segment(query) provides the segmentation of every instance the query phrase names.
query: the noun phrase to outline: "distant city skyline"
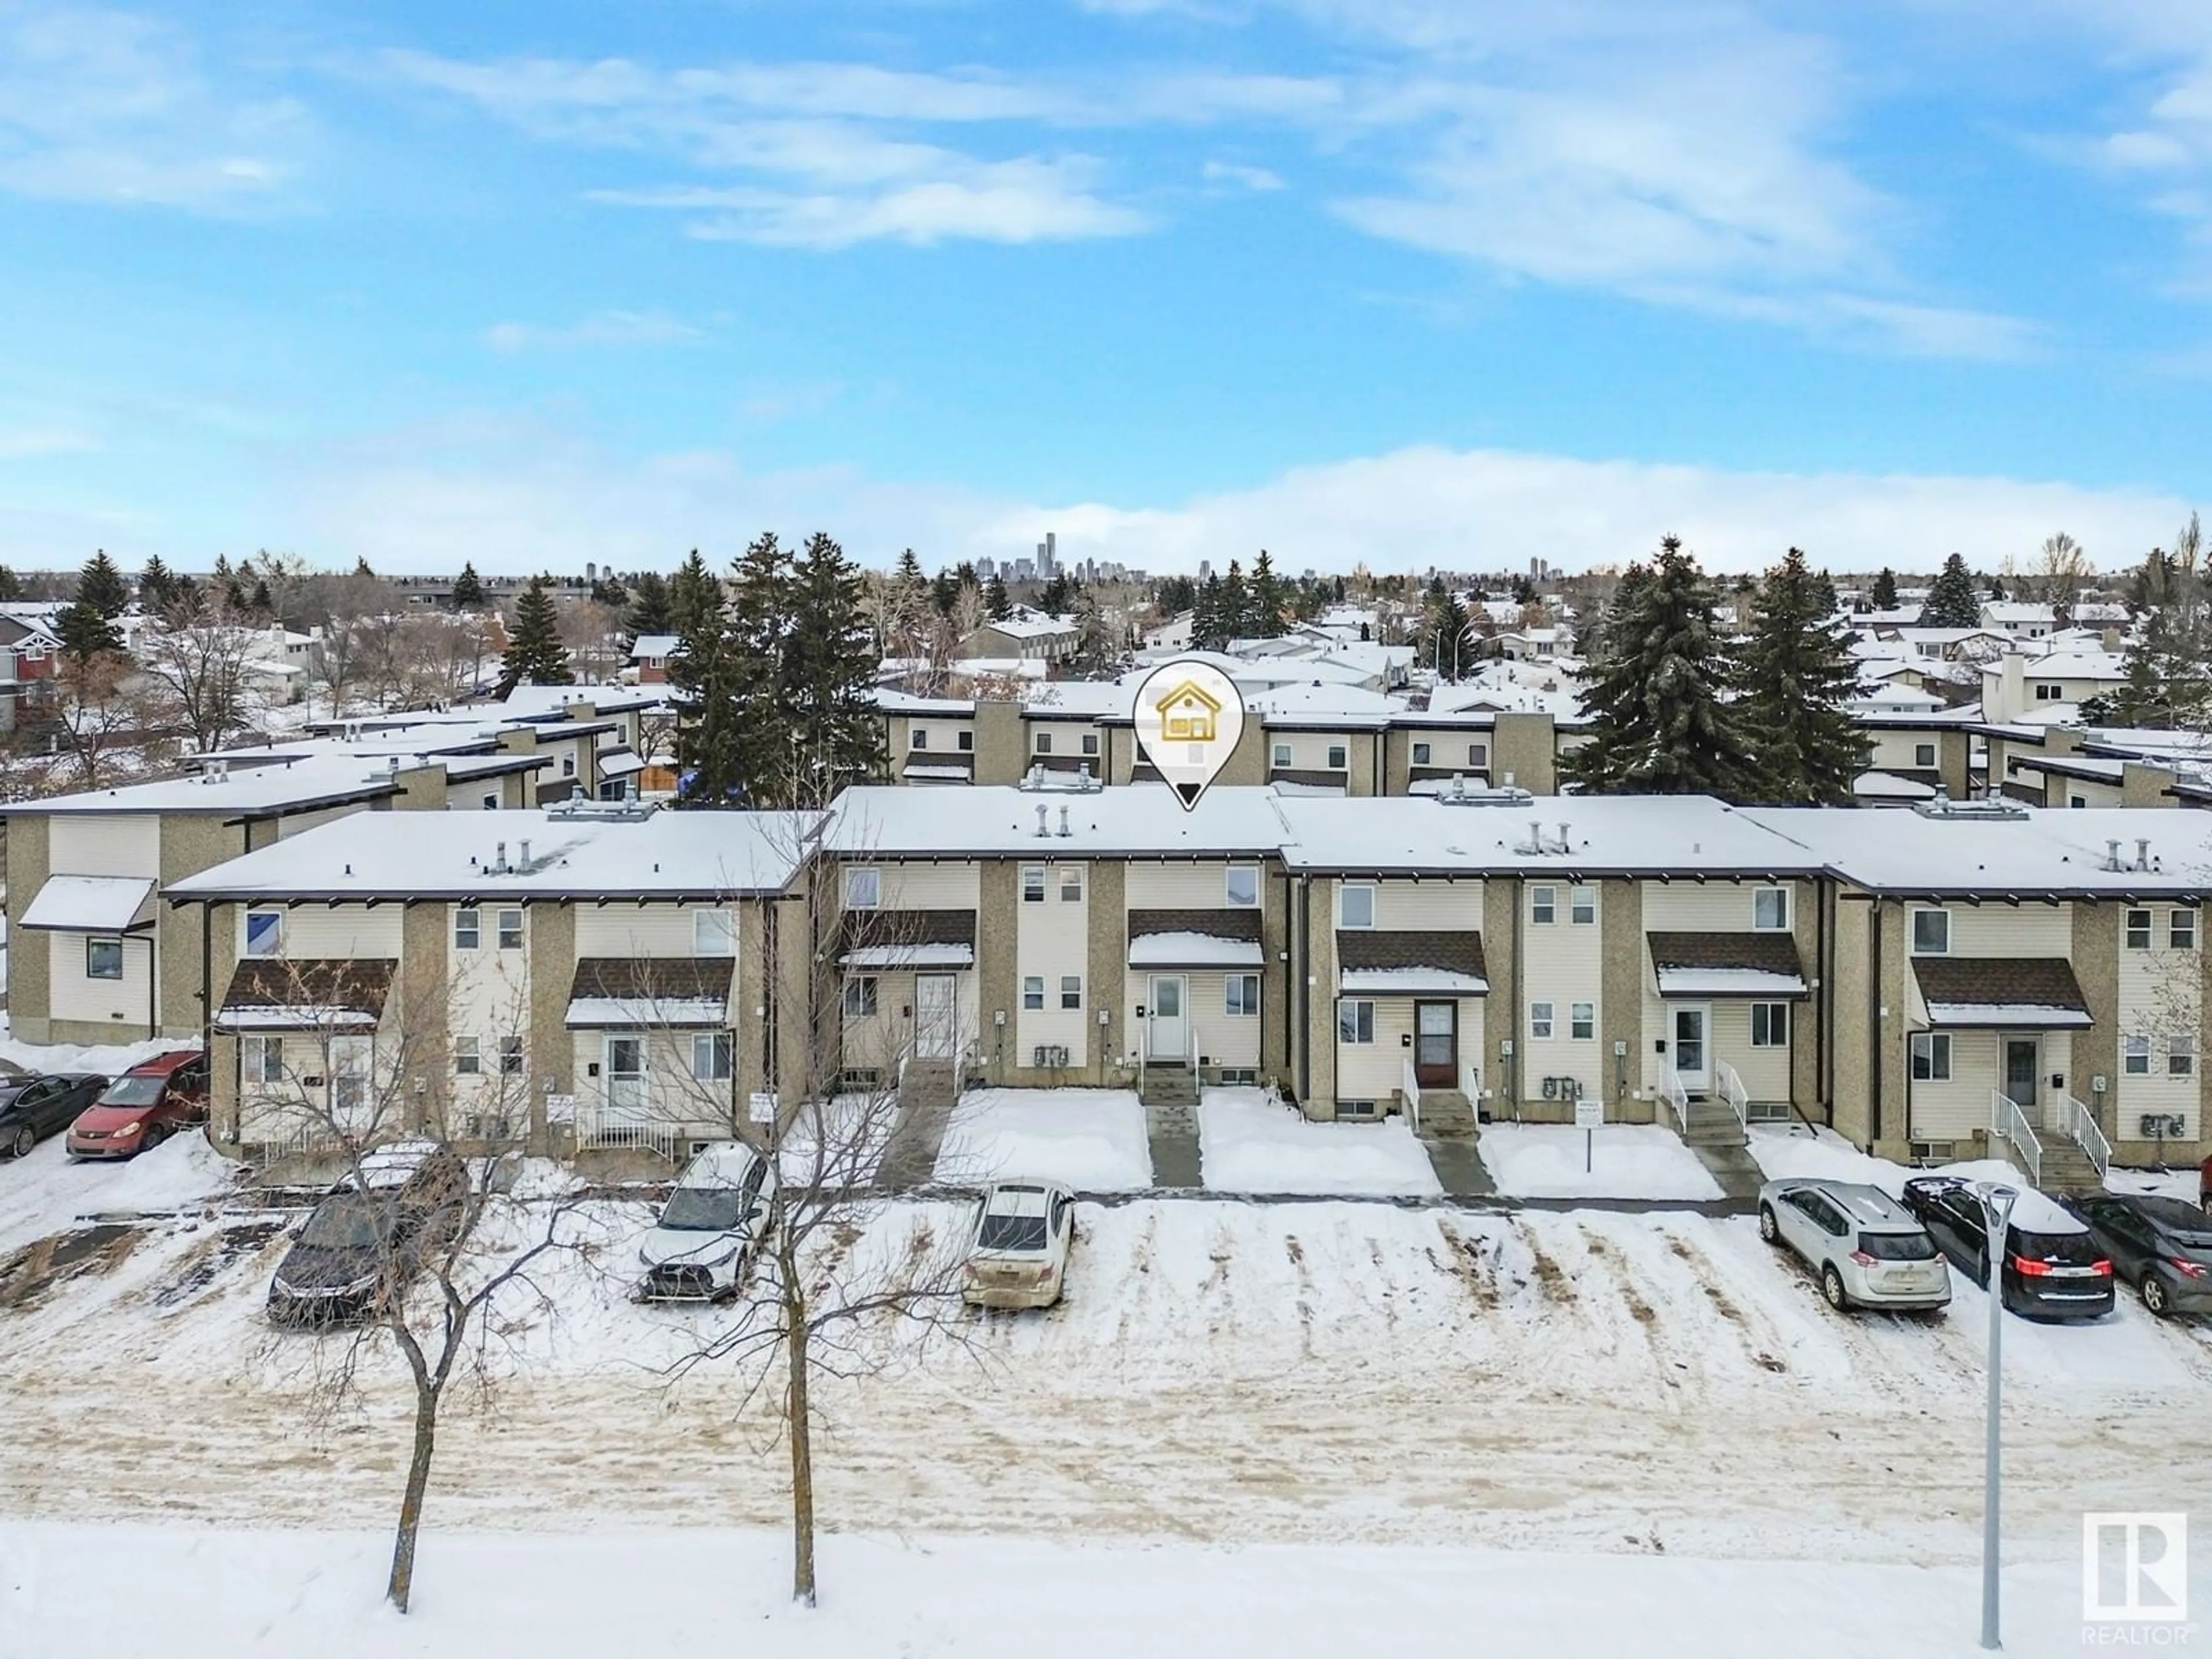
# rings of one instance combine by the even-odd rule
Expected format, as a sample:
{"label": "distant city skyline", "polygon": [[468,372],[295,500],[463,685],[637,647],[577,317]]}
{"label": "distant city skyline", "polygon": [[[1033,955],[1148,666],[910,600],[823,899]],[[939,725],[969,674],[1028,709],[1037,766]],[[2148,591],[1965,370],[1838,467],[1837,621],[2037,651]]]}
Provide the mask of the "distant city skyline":
{"label": "distant city skyline", "polygon": [[1188,574],[1270,548],[1280,569],[1516,568],[1626,562],[1676,532],[1716,571],[1762,568],[1794,541],[1833,569],[1932,568],[1951,550],[1995,571],[2063,529],[2111,570],[2168,541],[2212,482],[2201,413],[2212,362],[2212,12],[2163,0],[1878,0],[1842,9],[1748,0],[1687,9],[1607,0],[1538,10],[1424,0],[1045,0],[1018,9],[870,0],[795,9],[676,0],[662,6],[189,3],[131,10],[3,0],[0,36],[0,561],[70,568],[94,550],[191,568],[265,547],[393,570],[670,568],[693,545],[723,562],[759,531],[831,532],[865,563],[1031,561],[1049,531],[1058,560]]}

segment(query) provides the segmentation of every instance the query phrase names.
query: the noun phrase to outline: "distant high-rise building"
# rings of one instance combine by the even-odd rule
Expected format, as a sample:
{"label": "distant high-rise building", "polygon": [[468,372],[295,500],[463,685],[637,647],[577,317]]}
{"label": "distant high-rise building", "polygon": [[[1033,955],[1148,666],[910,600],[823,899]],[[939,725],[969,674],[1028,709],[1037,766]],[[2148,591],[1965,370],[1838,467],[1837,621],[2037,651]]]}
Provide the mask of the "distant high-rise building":
{"label": "distant high-rise building", "polygon": [[1043,541],[1036,548],[1036,568],[1037,580],[1049,581],[1061,573],[1056,553],[1056,533],[1048,531]]}
{"label": "distant high-rise building", "polygon": [[998,566],[995,561],[987,556],[974,562],[978,583],[987,585],[998,575]]}

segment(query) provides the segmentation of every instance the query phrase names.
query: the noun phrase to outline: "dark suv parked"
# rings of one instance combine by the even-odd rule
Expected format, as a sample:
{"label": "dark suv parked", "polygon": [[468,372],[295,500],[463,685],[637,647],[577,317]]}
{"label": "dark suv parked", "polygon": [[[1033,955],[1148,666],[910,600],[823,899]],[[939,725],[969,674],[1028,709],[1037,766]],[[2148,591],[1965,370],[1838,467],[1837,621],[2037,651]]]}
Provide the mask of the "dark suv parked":
{"label": "dark suv parked", "polygon": [[2069,1202],[2068,1207],[2085,1223],[2099,1247],[2109,1256],[2117,1276],[2136,1285],[2148,1311],[2160,1317],[2180,1312],[2212,1312],[2212,1217],[2181,1200],[2168,1197],[2099,1194]]}
{"label": "dark suv parked", "polygon": [[269,1316],[278,1322],[319,1325],[367,1319],[391,1308],[416,1276],[427,1255],[452,1237],[471,1199],[466,1166],[450,1149],[434,1141],[412,1139],[372,1150],[318,1205],[272,1279],[268,1297]]}
{"label": "dark suv parked", "polygon": [[[2002,1250],[2000,1291],[2006,1309],[2024,1316],[2047,1319],[2089,1319],[2109,1314],[2115,1307],[2112,1264],[2081,1220],[2033,1188],[2022,1188],[2010,1216]],[[1905,1184],[1904,1202],[1958,1268],[1985,1288],[1990,1285],[1984,1195],[1993,1183],[1942,1176],[1913,1177]]]}

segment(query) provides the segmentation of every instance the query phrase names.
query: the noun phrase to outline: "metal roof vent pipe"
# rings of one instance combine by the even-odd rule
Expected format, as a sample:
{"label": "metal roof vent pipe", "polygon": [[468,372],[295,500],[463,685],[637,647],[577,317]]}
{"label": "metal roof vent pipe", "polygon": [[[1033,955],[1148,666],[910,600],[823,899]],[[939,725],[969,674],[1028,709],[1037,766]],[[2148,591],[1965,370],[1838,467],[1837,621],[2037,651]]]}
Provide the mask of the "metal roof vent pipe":
{"label": "metal roof vent pipe", "polygon": [[493,867],[495,872],[504,872],[507,870],[507,844],[503,840],[495,842],[495,857]]}
{"label": "metal roof vent pipe", "polygon": [[2148,837],[2137,837],[2136,842],[2136,860],[2134,868],[2138,871],[2148,871],[2152,867],[2148,851],[2149,841]]}
{"label": "metal roof vent pipe", "polygon": [[1070,808],[1063,803],[1059,809],[1060,816],[1059,836],[1064,838],[1073,836],[1069,821]]}
{"label": "metal roof vent pipe", "polygon": [[1558,825],[1559,838],[1559,850],[1563,854],[1571,851],[1570,834],[1570,825],[1564,821]]}
{"label": "metal roof vent pipe", "polygon": [[531,862],[531,843],[529,840],[524,839],[519,842],[520,868],[526,871]]}
{"label": "metal roof vent pipe", "polygon": [[2107,856],[2105,869],[2109,872],[2118,872],[2125,868],[2120,858],[2120,840],[2110,838],[2107,842]]}
{"label": "metal roof vent pipe", "polygon": [[1037,821],[1036,834],[1039,837],[1048,837],[1050,834],[1048,822],[1049,808],[1046,804],[1040,803],[1036,806]]}

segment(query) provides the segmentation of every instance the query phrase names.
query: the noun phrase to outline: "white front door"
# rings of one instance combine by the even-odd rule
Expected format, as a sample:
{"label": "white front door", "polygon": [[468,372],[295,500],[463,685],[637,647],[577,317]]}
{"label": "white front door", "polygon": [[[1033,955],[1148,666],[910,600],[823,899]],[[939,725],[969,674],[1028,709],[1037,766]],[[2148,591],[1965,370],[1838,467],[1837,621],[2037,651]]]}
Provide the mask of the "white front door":
{"label": "white front door", "polygon": [[1147,1057],[1155,1060],[1181,1060],[1188,1058],[1188,1023],[1185,1006],[1187,981],[1183,975],[1151,975],[1146,1018]]}
{"label": "white front door", "polygon": [[608,1122],[635,1127],[646,1121],[647,1113],[643,1038],[634,1036],[608,1036],[604,1042],[604,1092]]}
{"label": "white front door", "polygon": [[1674,1070],[1686,1091],[1704,1091],[1711,1086],[1712,1064],[1710,1046],[1711,1012],[1709,1005],[1675,1004],[1672,1008],[1672,1059]]}
{"label": "white front door", "polygon": [[372,1093],[374,1053],[372,1038],[365,1036],[339,1036],[330,1038],[331,1092],[330,1102],[332,1127],[342,1133],[356,1133],[375,1127]]}
{"label": "white front door", "polygon": [[957,1049],[957,988],[955,976],[948,974],[918,975],[915,981],[915,1054],[919,1059],[953,1058]]}

